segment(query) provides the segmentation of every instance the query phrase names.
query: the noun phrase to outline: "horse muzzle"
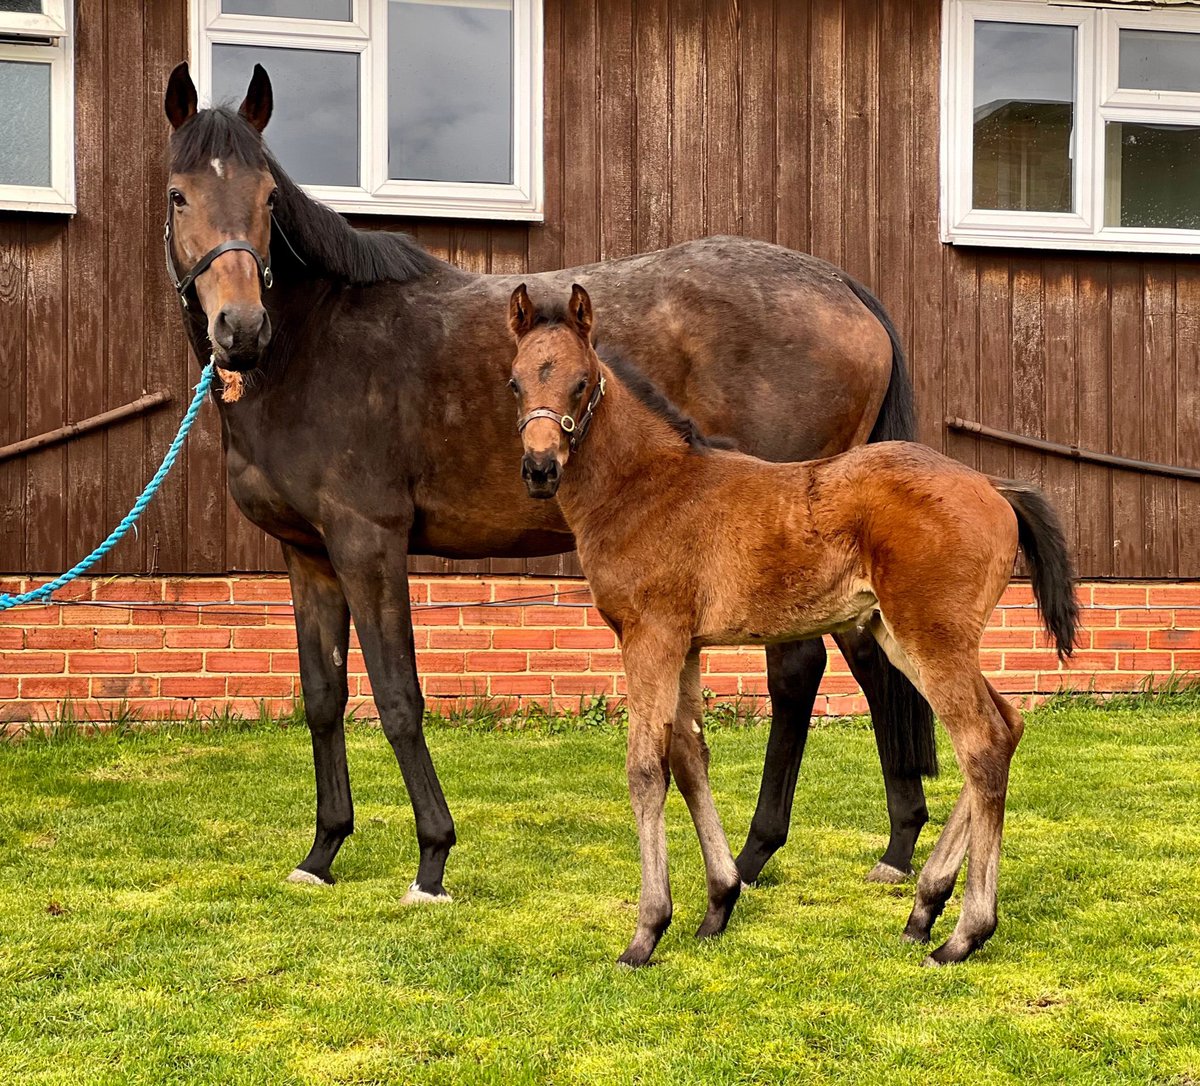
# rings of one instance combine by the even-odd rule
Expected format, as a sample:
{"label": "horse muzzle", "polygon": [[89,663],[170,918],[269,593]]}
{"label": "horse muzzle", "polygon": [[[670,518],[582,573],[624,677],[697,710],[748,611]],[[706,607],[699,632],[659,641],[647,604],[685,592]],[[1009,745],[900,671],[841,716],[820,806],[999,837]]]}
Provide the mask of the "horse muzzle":
{"label": "horse muzzle", "polygon": [[262,305],[226,305],[220,309],[211,324],[210,337],[218,363],[222,368],[237,371],[245,371],[253,369],[257,366],[271,338],[272,330],[269,317]]}
{"label": "horse muzzle", "polygon": [[536,499],[551,499],[556,495],[561,477],[561,471],[558,461],[552,454],[538,455],[526,453],[522,461],[522,474],[529,496]]}

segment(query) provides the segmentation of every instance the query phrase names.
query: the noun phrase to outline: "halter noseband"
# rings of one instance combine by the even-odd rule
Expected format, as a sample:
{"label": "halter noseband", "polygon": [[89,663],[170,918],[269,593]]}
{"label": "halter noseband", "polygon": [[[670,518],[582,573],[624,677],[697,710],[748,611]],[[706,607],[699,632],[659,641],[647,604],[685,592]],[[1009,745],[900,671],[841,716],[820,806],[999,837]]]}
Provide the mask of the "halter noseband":
{"label": "halter noseband", "polygon": [[273,274],[269,263],[248,240],[240,239],[228,240],[216,246],[203,255],[184,276],[180,276],[172,251],[173,207],[169,196],[164,231],[164,249],[167,268],[184,309],[188,308],[187,293],[197,277],[205,271],[222,254],[232,251],[246,251],[253,257],[263,289],[270,289],[273,283]]}
{"label": "halter noseband", "polygon": [[537,418],[547,418],[557,423],[568,436],[568,444],[572,451],[576,450],[588,432],[596,410],[606,391],[606,379],[601,375],[580,418],[576,420],[570,414],[560,414],[548,408],[537,408],[527,413],[520,418],[517,425],[518,433],[522,433],[528,424]]}

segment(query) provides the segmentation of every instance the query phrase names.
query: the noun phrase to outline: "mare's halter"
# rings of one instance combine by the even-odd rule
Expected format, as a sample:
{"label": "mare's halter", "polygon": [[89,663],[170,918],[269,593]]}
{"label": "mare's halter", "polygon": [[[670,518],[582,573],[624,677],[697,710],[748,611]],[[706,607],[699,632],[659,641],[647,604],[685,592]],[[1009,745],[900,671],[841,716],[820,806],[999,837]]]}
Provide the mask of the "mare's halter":
{"label": "mare's halter", "polygon": [[172,247],[173,206],[169,195],[164,231],[164,249],[167,268],[184,310],[188,309],[187,293],[197,277],[205,271],[222,254],[232,251],[245,251],[251,254],[255,262],[263,289],[269,289],[273,283],[273,274],[269,263],[248,240],[242,239],[227,240],[211,249],[201,257],[185,275],[181,277],[173,256]]}
{"label": "mare's halter", "polygon": [[606,379],[601,375],[580,418],[576,420],[570,414],[560,414],[548,408],[538,408],[527,413],[520,418],[517,425],[518,433],[522,433],[528,424],[537,418],[547,418],[557,423],[568,436],[568,442],[572,451],[576,450],[588,432],[594,415],[606,390]]}

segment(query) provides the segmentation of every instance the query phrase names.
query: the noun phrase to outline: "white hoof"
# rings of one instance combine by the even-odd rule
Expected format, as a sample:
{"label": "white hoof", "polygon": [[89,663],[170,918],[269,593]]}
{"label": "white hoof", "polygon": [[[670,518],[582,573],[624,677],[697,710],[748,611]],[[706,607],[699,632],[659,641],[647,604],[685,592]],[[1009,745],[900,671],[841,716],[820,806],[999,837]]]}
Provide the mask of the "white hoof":
{"label": "white hoof", "polygon": [[426,904],[443,904],[452,902],[452,897],[447,893],[435,895],[421,889],[415,881],[410,886],[399,904],[403,905]]}
{"label": "white hoof", "polygon": [[745,893],[754,889],[756,884],[752,883],[748,883],[744,881],[741,881],[740,886],[740,892]]}
{"label": "white hoof", "polygon": [[866,881],[870,882],[890,884],[898,884],[907,881],[911,874],[893,866],[879,861],[866,877]]}
{"label": "white hoof", "polygon": [[327,883],[318,876],[312,873],[297,868],[290,873],[286,880],[288,883],[321,886],[327,886],[332,884]]}

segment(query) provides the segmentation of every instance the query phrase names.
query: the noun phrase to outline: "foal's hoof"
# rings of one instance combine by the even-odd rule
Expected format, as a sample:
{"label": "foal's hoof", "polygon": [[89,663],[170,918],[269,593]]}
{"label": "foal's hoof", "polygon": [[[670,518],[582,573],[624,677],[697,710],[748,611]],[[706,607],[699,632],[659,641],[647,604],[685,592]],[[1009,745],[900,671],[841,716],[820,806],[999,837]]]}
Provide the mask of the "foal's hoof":
{"label": "foal's hoof", "polygon": [[952,941],[947,941],[926,957],[921,965],[928,968],[945,966],[965,961],[972,951],[972,948],[964,949],[952,946]]}
{"label": "foal's hoof", "polygon": [[697,939],[711,938],[724,932],[727,926],[735,905],[739,898],[743,885],[739,879],[719,900],[710,902],[706,915],[695,934]]}
{"label": "foal's hoof", "polygon": [[403,906],[421,904],[446,904],[452,902],[452,898],[444,889],[436,893],[432,893],[424,890],[414,880],[399,903]]}
{"label": "foal's hoof", "polygon": [[874,883],[893,884],[903,883],[913,875],[912,870],[904,871],[880,860],[866,876],[866,881]]}
{"label": "foal's hoof", "polygon": [[286,882],[294,884],[321,886],[332,886],[334,882],[333,878],[324,879],[314,873],[306,871],[300,868],[295,868],[287,877]]}
{"label": "foal's hoof", "polygon": [[930,942],[930,932],[910,924],[903,932],[901,937],[905,942],[924,945]]}
{"label": "foal's hoof", "polygon": [[617,960],[616,965],[633,969],[648,967],[653,949],[647,950],[631,945]]}

